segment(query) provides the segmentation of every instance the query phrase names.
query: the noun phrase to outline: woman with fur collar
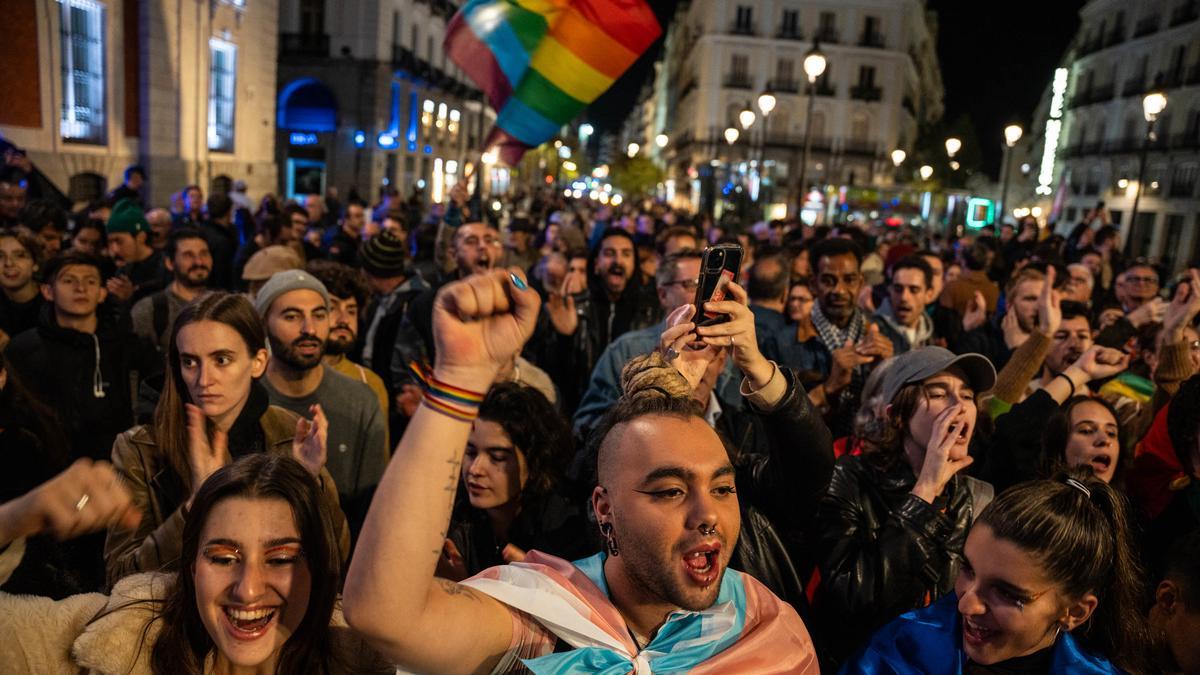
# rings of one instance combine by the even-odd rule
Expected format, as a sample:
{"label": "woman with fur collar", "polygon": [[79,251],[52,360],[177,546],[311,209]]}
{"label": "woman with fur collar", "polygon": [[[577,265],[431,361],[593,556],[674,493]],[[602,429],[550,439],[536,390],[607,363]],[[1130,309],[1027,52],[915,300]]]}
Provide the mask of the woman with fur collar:
{"label": "woman with fur collar", "polygon": [[[40,597],[0,594],[0,649],[8,666],[19,672],[54,673],[82,669],[88,672],[138,675],[144,673],[328,673],[392,672],[391,668],[347,629],[337,606],[340,559],[330,519],[316,479],[296,459],[255,453],[218,469],[199,489],[185,523],[179,574],[141,573],[121,579],[109,597],[98,593],[71,596],[60,601]],[[105,527],[133,528],[140,518],[129,495],[108,463],[80,460],[66,471],[22,497],[0,506],[0,580],[10,573],[23,555],[24,537],[43,532],[65,538]]]}

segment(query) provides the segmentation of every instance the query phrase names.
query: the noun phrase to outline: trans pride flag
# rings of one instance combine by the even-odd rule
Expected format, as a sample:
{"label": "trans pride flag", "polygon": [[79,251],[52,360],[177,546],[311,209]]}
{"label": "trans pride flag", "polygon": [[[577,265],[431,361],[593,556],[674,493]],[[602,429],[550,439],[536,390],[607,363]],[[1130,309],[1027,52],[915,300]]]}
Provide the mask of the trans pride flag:
{"label": "trans pride flag", "polygon": [[528,616],[545,630],[573,647],[567,651],[551,653],[555,641],[542,641],[541,656],[522,660],[525,667],[535,675],[652,675],[656,673],[688,673],[692,675],[725,675],[731,673],[754,673],[758,675],[819,675],[819,667],[809,634],[798,614],[754,578],[726,568],[715,605],[705,611],[674,611],[644,649],[638,649],[620,612],[610,600],[603,571],[604,553],[572,563],[531,550],[523,562],[490,568],[462,583]]}
{"label": "trans pride flag", "polygon": [[448,25],[444,46],[448,55],[485,93],[499,116],[485,146],[499,145],[503,161],[514,165],[527,149],[547,141],[613,84],[660,35],[662,30],[645,0],[468,0]]}

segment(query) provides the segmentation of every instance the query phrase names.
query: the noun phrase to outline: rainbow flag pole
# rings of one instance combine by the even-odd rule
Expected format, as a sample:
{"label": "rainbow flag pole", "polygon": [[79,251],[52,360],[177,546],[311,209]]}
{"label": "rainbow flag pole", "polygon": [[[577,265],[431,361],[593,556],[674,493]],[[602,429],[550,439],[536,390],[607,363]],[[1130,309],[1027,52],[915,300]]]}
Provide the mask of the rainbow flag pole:
{"label": "rainbow flag pole", "polygon": [[500,159],[511,165],[517,163],[526,150],[546,142],[612,85],[661,34],[661,29],[646,0],[469,0],[450,21],[444,43],[448,56],[484,91],[497,114],[497,121],[484,147],[498,146]]}

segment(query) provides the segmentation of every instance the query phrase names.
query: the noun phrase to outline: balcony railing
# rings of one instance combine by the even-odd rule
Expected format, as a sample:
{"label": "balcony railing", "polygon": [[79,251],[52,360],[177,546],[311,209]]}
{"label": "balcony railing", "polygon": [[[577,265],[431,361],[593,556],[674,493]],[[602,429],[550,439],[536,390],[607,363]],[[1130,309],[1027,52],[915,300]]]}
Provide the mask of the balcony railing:
{"label": "balcony railing", "polygon": [[882,89],[876,86],[860,84],[851,88],[849,96],[853,99],[871,102],[879,101],[882,96]]}
{"label": "balcony railing", "polygon": [[826,28],[818,31],[814,38],[816,40],[822,43],[831,44],[840,44],[840,37],[838,31],[833,28]]}
{"label": "balcony railing", "polygon": [[1109,83],[1095,88],[1092,93],[1091,102],[1093,103],[1109,101],[1114,98],[1115,88],[1115,83]]}
{"label": "balcony railing", "polygon": [[1099,154],[1099,153],[1104,144],[1099,140],[1083,143],[1080,149],[1080,154],[1083,156],[1087,156]]}
{"label": "balcony railing", "polygon": [[281,33],[280,38],[280,53],[284,56],[308,56],[325,57],[329,55],[330,43],[330,35],[320,33]]}
{"label": "balcony railing", "polygon": [[783,27],[781,26],[775,37],[778,39],[786,40],[801,41],[804,39],[802,32],[799,28],[792,29]]}
{"label": "balcony railing", "polygon": [[1200,127],[1196,129],[1172,136],[1169,141],[1169,147],[1173,149],[1195,149],[1200,148]]}
{"label": "balcony railing", "polygon": [[1169,26],[1172,27],[1178,26],[1200,18],[1200,4],[1195,0],[1188,0],[1174,9],[1170,17]]}
{"label": "balcony railing", "polygon": [[1133,38],[1139,38],[1152,34],[1158,31],[1161,20],[1160,15],[1152,15],[1142,18],[1137,23],[1134,31]]}
{"label": "balcony railing", "polygon": [[758,33],[752,24],[735,22],[735,23],[731,25],[730,34],[734,35],[749,36],[754,36]]}
{"label": "balcony railing", "polygon": [[871,140],[861,139],[846,139],[843,144],[843,150],[844,154],[867,156],[874,156],[878,154],[878,143]]}
{"label": "balcony railing", "polygon": [[800,90],[800,85],[798,81],[790,79],[777,79],[768,81],[768,88],[780,93],[798,93]]}
{"label": "balcony railing", "polygon": [[884,38],[881,34],[873,32],[869,33],[864,32],[861,37],[859,43],[859,47],[876,48],[884,48],[885,46]]}
{"label": "balcony railing", "polygon": [[823,97],[836,97],[836,86],[830,84],[822,81],[818,81],[814,91],[815,95]]}
{"label": "balcony railing", "polygon": [[1126,30],[1124,24],[1118,24],[1113,26],[1109,32],[1105,43],[1105,47],[1110,47],[1121,43],[1125,40]]}
{"label": "balcony railing", "polygon": [[1090,102],[1092,94],[1091,89],[1086,89],[1075,93],[1068,102],[1068,108],[1075,108],[1086,105]]}
{"label": "balcony railing", "polygon": [[731,73],[724,78],[724,87],[736,89],[753,89],[753,82],[750,76],[745,73]]}
{"label": "balcony railing", "polygon": [[1076,143],[1064,147],[1061,153],[1063,158],[1075,158],[1081,155],[1082,144]]}
{"label": "balcony railing", "polygon": [[1113,154],[1130,153],[1135,152],[1140,148],[1141,140],[1138,136],[1131,136],[1114,139],[1111,139],[1104,144],[1103,152]]}
{"label": "balcony railing", "polygon": [[1136,78],[1132,78],[1126,81],[1122,90],[1122,94],[1126,97],[1138,95],[1145,91],[1145,77],[1138,77]]}
{"label": "balcony railing", "polygon": [[1184,84],[1191,85],[1200,84],[1200,61],[1189,69],[1185,78]]}

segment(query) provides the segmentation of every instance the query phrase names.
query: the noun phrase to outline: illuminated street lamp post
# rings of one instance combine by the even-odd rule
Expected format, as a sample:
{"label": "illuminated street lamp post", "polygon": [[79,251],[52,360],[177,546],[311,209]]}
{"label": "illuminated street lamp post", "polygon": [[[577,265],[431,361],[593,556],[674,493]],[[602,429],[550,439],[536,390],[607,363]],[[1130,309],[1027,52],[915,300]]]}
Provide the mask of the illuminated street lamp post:
{"label": "illuminated street lamp post", "polygon": [[813,47],[806,55],[803,61],[803,66],[808,82],[807,88],[808,102],[805,124],[803,152],[799,178],[799,189],[800,193],[798,213],[802,211],[808,194],[808,187],[806,178],[811,148],[811,129],[815,98],[815,82],[825,71],[827,67],[827,60],[825,56],[820,50],[818,41],[814,41]]}
{"label": "illuminated street lamp post", "polygon": [[1009,175],[1011,171],[1011,153],[1012,149],[1024,133],[1022,127],[1016,124],[1010,124],[1004,129],[1005,143],[1002,165],[1003,177],[1001,198],[997,210],[998,218],[1002,224],[1004,220],[1005,208],[1007,205],[1007,196],[1009,184]]}
{"label": "illuminated street lamp post", "polygon": [[1150,92],[1146,94],[1142,101],[1144,116],[1147,121],[1147,132],[1143,142],[1140,154],[1138,179],[1129,222],[1130,226],[1130,234],[1136,226],[1136,219],[1140,198],[1142,192],[1149,144],[1156,140],[1155,124],[1158,117],[1163,111],[1167,104],[1167,95],[1156,88]]}

